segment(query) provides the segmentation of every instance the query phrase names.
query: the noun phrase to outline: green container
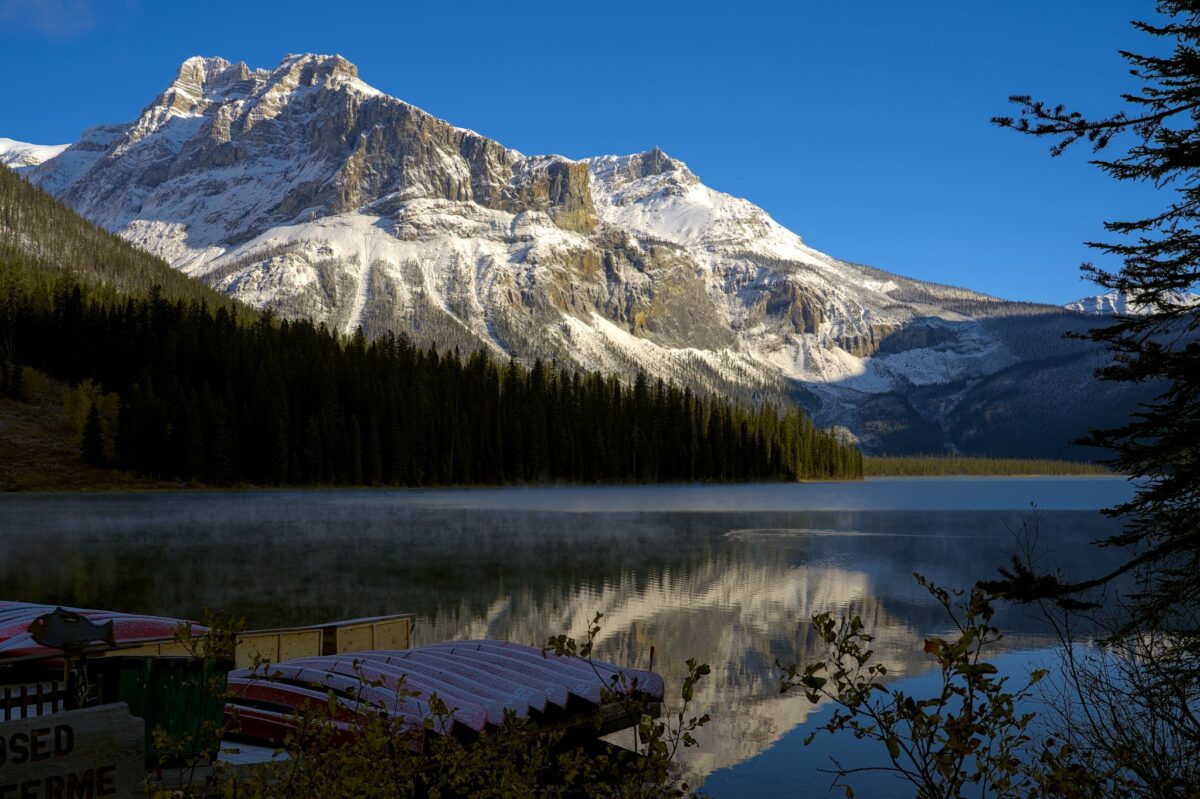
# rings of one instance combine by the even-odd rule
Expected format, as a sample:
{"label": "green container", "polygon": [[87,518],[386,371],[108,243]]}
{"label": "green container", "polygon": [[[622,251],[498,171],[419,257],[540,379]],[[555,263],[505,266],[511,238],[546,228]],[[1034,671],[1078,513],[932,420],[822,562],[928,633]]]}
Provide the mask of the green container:
{"label": "green container", "polygon": [[[103,690],[106,701],[126,702],[132,714],[145,720],[146,742],[146,766],[152,768],[161,765],[181,765],[204,754],[214,758],[219,750],[221,729],[223,725],[228,672],[234,665],[229,659],[177,657],[138,658],[117,658],[99,660]],[[161,729],[167,737],[164,747],[157,746],[155,729]]]}

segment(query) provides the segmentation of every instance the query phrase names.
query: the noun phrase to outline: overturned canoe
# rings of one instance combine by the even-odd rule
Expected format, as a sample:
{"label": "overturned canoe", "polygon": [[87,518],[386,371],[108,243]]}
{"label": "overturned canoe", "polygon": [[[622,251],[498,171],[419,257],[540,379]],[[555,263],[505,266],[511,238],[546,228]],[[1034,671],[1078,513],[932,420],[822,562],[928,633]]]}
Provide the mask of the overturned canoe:
{"label": "overturned canoe", "polygon": [[[401,650],[380,650],[291,660],[257,669],[239,669],[230,673],[231,698],[227,705],[227,717],[237,716],[242,736],[278,741],[286,715],[324,702],[331,691],[344,707],[339,712],[366,710],[385,713],[416,731],[428,720],[441,723],[440,732],[470,731],[476,733],[501,726],[507,713],[550,721],[595,718],[601,707],[621,704],[615,700],[622,696],[660,703],[665,692],[662,677],[656,673],[570,656],[554,656],[535,647],[503,641],[455,641]],[[436,695],[450,712],[439,719],[431,708],[431,698]]]}
{"label": "overturned canoe", "polygon": [[[367,649],[397,638],[392,628],[402,629],[404,644],[408,643],[411,617],[397,616],[353,620],[305,628],[255,631],[238,636],[238,662],[256,662],[263,657],[262,640],[270,641],[264,665],[234,669],[228,676],[230,695],[225,712],[243,738],[280,743],[297,724],[297,712],[327,706],[331,694],[338,700],[333,719],[337,738],[352,735],[362,712],[383,713],[419,735],[429,721],[440,734],[478,733],[501,726],[508,714],[588,734],[599,734],[634,724],[642,711],[620,700],[631,697],[656,711],[664,696],[663,678],[655,673],[572,656],[555,656],[533,646],[493,640],[454,641],[404,649]],[[207,627],[180,619],[91,609],[64,608],[97,625],[112,624],[112,644],[98,645],[96,653],[151,657],[183,653],[183,644],[173,640],[182,624],[195,636],[205,635]],[[36,641],[29,627],[39,618],[53,612],[57,606],[0,600],[0,661],[56,660],[63,651]],[[307,651],[306,655],[270,663],[283,651]],[[367,651],[339,651],[356,643]],[[303,647],[285,636],[304,636]],[[435,696],[448,709],[439,715]]]}
{"label": "overturned canoe", "polygon": [[[56,610],[59,606],[0,600],[0,660],[44,657],[51,658],[61,655],[61,650],[39,644],[30,631],[30,625],[39,618]],[[168,639],[175,635],[178,625],[188,623],[176,618],[121,613],[103,610],[66,607],[62,609],[75,613],[96,624],[113,623],[113,639],[117,645],[131,644],[144,641]],[[202,635],[208,628],[190,622],[192,635]]]}

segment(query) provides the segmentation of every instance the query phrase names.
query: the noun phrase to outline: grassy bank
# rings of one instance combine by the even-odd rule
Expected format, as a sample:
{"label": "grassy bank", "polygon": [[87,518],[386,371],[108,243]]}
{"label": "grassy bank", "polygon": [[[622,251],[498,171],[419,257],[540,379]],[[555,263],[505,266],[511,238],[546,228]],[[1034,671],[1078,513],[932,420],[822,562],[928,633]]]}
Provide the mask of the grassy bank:
{"label": "grassy bank", "polygon": [[81,424],[68,409],[71,389],[32,370],[27,370],[25,383],[26,395],[23,400],[0,396],[0,478],[0,491],[99,490],[143,489],[169,487],[168,483],[143,478],[115,470],[94,468],[83,461],[80,448]]}
{"label": "grassy bank", "polygon": [[991,458],[948,455],[933,456],[868,456],[864,458],[864,474],[868,477],[959,476],[1083,476],[1112,475],[1112,471],[1103,466],[1091,463],[1044,459]]}

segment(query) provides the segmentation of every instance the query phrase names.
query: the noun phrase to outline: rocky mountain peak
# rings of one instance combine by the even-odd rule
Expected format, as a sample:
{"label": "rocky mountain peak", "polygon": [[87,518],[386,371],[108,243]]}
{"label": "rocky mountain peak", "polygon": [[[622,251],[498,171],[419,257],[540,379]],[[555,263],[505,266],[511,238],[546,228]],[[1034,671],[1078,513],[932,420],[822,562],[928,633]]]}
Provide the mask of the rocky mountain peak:
{"label": "rocky mountain peak", "polygon": [[301,85],[314,85],[323,79],[359,79],[358,67],[340,55],[304,54],[287,54],[274,71],[275,74],[283,73],[296,75]]}
{"label": "rocky mountain peak", "polygon": [[479,134],[456,127],[362,82],[355,66],[341,55],[289,54],[273,68],[254,70],[226,59],[196,56],[183,61],[170,85],[131,123],[88,135],[31,177],[101,224],[170,259],[211,257],[211,252],[244,242],[271,228],[367,207],[420,200],[467,202],[512,213],[542,211],[561,229],[586,233],[596,225],[587,164],[553,156],[527,158]]}
{"label": "rocky mountain peak", "polygon": [[189,58],[182,62],[177,70],[176,77],[170,86],[188,90],[202,95],[205,84],[215,77],[219,75],[231,66],[230,62],[220,57],[208,57],[197,55]]}
{"label": "rocky mountain peak", "polygon": [[686,171],[686,166],[680,161],[673,159],[657,146],[649,150],[630,157],[629,170],[638,177],[646,177],[679,171]]}
{"label": "rocky mountain peak", "polygon": [[603,156],[585,159],[595,177],[605,183],[618,184],[661,176],[672,177],[684,180],[695,177],[683,162],[673,158],[656,146],[647,151],[623,156]]}
{"label": "rocky mountain peak", "polygon": [[[0,156],[85,216],[232,296],[292,318],[311,318],[347,333],[405,332],[418,340],[630,376],[640,370],[706,391],[728,391],[744,397],[805,399],[821,423],[844,425],[874,448],[951,447],[975,452],[1009,439],[1007,428],[980,432],[974,407],[1003,395],[1004,370],[1022,368],[1021,384],[1061,387],[1091,377],[1095,358],[1053,361],[1061,375],[1044,379],[1020,358],[1058,340],[1063,324],[1088,324],[1054,309],[1009,305],[964,290],[922,283],[838,260],[810,248],[757,205],[706,186],[685,164],[657,147],[627,155],[574,160],[555,155],[527,156],[371,88],[341,55],[298,54],[262,70],[216,57],[185,60],[169,86],[132,122],[93,128],[63,152],[0,141]],[[1049,406],[1038,395],[1011,414],[1015,420]],[[997,323],[994,317],[1046,314],[1046,323]],[[1055,418],[1046,429],[1067,428]]]}
{"label": "rocky mountain peak", "polygon": [[340,55],[289,54],[273,69],[252,70],[243,62],[233,63],[221,57],[194,56],[185,60],[178,68],[175,79],[148,108],[144,115],[156,108],[170,108],[182,114],[202,114],[208,107],[270,94],[287,93],[303,87],[324,87],[332,89],[351,86],[366,94],[379,94],[359,79],[356,66]]}
{"label": "rocky mountain peak", "polygon": [[369,96],[380,95],[378,91],[361,80],[356,66],[340,55],[304,54],[289,54],[272,70],[259,70],[260,81],[265,84],[264,94],[282,91],[288,92],[306,88],[335,90],[350,89]]}
{"label": "rocky mountain peak", "polygon": [[153,105],[171,105],[180,110],[191,110],[203,104],[222,102],[239,89],[243,97],[251,86],[246,83],[253,75],[244,62],[233,64],[220,57],[193,56],[184,61],[177,70],[176,77]]}

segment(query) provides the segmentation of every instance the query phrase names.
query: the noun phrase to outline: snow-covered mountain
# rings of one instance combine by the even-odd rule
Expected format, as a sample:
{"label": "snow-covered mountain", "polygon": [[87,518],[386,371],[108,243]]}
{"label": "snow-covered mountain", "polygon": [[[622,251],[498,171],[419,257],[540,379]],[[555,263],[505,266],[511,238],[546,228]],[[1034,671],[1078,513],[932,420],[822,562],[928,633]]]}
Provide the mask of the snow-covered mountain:
{"label": "snow-covered mountain", "polygon": [[[1146,307],[1134,302],[1123,292],[1112,291],[1103,294],[1085,297],[1064,305],[1066,309],[1081,313],[1096,315],[1140,315],[1150,312]],[[1200,295],[1188,293],[1175,296],[1173,301],[1181,305],[1194,305],[1200,302]]]}
{"label": "snow-covered mountain", "polygon": [[16,169],[23,167],[35,166],[58,155],[70,145],[35,145],[17,141],[0,136],[0,164]]}
{"label": "snow-covered mountain", "polygon": [[[752,203],[710,189],[682,163],[656,148],[638,154],[573,160],[558,156],[527,156],[373,89],[340,56],[288,55],[276,68],[255,70],[217,58],[190,58],[172,82],[133,122],[90,128],[79,141],[42,162],[27,155],[19,171],[90,219],[233,297],[295,317],[312,317],[348,334],[360,326],[369,337],[391,330],[447,345],[630,375],[637,371],[744,396],[800,399],[822,422],[845,425],[871,449],[1001,451],[1013,444],[1006,425],[1023,423],[1030,397],[1007,390],[1003,408],[988,406],[988,382],[1016,374],[1034,382],[1047,368],[1062,371],[1033,394],[1089,380],[1096,350],[1045,342],[1046,324],[1011,324],[1014,319],[1070,326],[1073,315],[1049,306],[1007,303],[972,291],[911,280],[819,253]],[[1037,454],[1062,454],[1054,448],[1071,436],[1048,420],[1058,435]]]}

